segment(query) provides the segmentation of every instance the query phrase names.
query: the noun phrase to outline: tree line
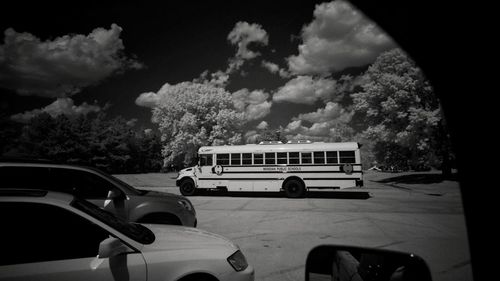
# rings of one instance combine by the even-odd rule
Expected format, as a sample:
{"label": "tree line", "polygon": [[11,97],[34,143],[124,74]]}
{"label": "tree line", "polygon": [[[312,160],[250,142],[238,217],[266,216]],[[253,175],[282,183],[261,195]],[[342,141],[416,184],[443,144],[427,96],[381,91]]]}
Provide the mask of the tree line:
{"label": "tree line", "polygon": [[32,159],[40,159],[63,163],[91,166],[101,169],[110,173],[126,173],[155,172],[160,171],[163,165],[163,160],[161,156],[161,143],[159,134],[153,130],[134,130],[130,122],[121,117],[109,118],[103,113],[80,115],[76,117],[69,117],[63,114],[53,117],[46,113],[41,113],[31,119],[30,123],[22,125],[6,119],[1,120],[2,126],[0,147],[3,158]]}
{"label": "tree line", "polygon": [[[62,162],[94,166],[112,173],[156,172],[165,167],[184,167],[196,164],[196,152],[200,146],[244,143],[245,113],[236,109],[230,93],[220,86],[206,82],[185,82],[169,86],[167,92],[161,95],[157,104],[152,110],[153,122],[158,128],[135,130],[131,124],[122,117],[108,118],[104,112],[94,113],[72,117],[61,115],[53,117],[45,112],[36,116],[29,123],[22,126],[6,118],[1,119],[0,148],[3,156],[20,155]],[[351,83],[341,88],[339,103],[352,114],[352,118],[338,121],[335,126],[335,135],[330,141],[354,141],[362,144],[361,150],[364,169],[379,166],[398,170],[436,168],[441,169],[444,174],[450,174],[454,158],[439,102],[423,73],[407,55],[397,48],[381,55],[356,80],[349,76],[338,83]],[[253,141],[287,141],[283,128],[266,128]]]}

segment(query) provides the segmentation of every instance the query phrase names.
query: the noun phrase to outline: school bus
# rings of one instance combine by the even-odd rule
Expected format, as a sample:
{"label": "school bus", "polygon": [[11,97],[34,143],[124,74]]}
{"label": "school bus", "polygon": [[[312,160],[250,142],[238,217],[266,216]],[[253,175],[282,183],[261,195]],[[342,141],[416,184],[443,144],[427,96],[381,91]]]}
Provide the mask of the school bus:
{"label": "school bus", "polygon": [[287,197],[294,198],[303,197],[309,189],[342,189],[350,187],[363,186],[363,176],[359,144],[355,142],[332,143],[305,141],[289,141],[288,143],[276,142],[262,142],[258,144],[214,146],[204,146],[199,148],[198,153],[199,160],[197,166],[184,169],[179,172],[176,183],[183,195],[187,196],[194,195],[199,189],[216,189],[229,191],[262,192],[273,192],[284,191]]}

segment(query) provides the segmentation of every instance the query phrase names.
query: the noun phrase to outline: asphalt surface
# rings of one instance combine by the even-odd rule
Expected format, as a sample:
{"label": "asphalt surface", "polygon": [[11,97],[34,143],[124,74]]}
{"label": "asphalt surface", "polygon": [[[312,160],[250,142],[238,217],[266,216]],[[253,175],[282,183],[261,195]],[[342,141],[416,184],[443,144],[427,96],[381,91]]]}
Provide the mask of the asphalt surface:
{"label": "asphalt surface", "polygon": [[[466,230],[458,182],[451,180],[442,181],[437,174],[427,173],[416,173],[394,174],[367,172],[365,176],[365,187],[343,191],[319,192],[310,192],[306,198],[296,199],[288,199],[281,194],[257,193],[241,193],[225,194],[213,192],[198,196],[189,197],[197,210],[198,227],[230,238],[240,246],[249,263],[255,267],[256,280],[305,280],[305,263],[308,252],[317,245],[332,244],[363,246],[402,251],[414,253],[424,258],[431,270],[434,280],[440,281],[451,280],[472,280]],[[143,174],[139,175],[116,175],[120,178],[139,188],[164,191],[180,194],[175,185],[175,174]]]}

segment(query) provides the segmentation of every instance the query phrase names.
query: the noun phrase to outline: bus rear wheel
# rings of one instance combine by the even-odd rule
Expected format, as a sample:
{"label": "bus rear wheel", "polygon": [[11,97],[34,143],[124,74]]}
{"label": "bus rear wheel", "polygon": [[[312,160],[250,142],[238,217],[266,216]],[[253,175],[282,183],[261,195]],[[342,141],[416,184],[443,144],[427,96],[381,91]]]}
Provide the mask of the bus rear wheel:
{"label": "bus rear wheel", "polygon": [[298,180],[292,179],[291,179],[284,184],[283,188],[287,197],[290,198],[297,198],[304,197],[306,191],[303,183]]}
{"label": "bus rear wheel", "polygon": [[194,183],[192,180],[184,180],[180,185],[179,190],[180,188],[180,193],[184,196],[191,196],[195,194],[196,190]]}

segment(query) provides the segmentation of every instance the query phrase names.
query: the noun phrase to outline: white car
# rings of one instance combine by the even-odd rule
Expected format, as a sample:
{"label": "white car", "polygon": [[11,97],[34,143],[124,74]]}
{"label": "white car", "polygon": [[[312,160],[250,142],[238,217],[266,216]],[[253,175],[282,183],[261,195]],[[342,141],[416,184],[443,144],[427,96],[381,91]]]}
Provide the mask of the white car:
{"label": "white car", "polygon": [[254,280],[254,269],[247,262],[239,247],[222,236],[190,227],[163,225],[144,225],[126,222],[86,201],[78,199],[68,194],[38,190],[24,190],[2,189],[0,193],[0,210],[2,253],[0,257],[0,280],[64,280],[81,281],[116,280],[179,280],[183,281],[204,280]]}

